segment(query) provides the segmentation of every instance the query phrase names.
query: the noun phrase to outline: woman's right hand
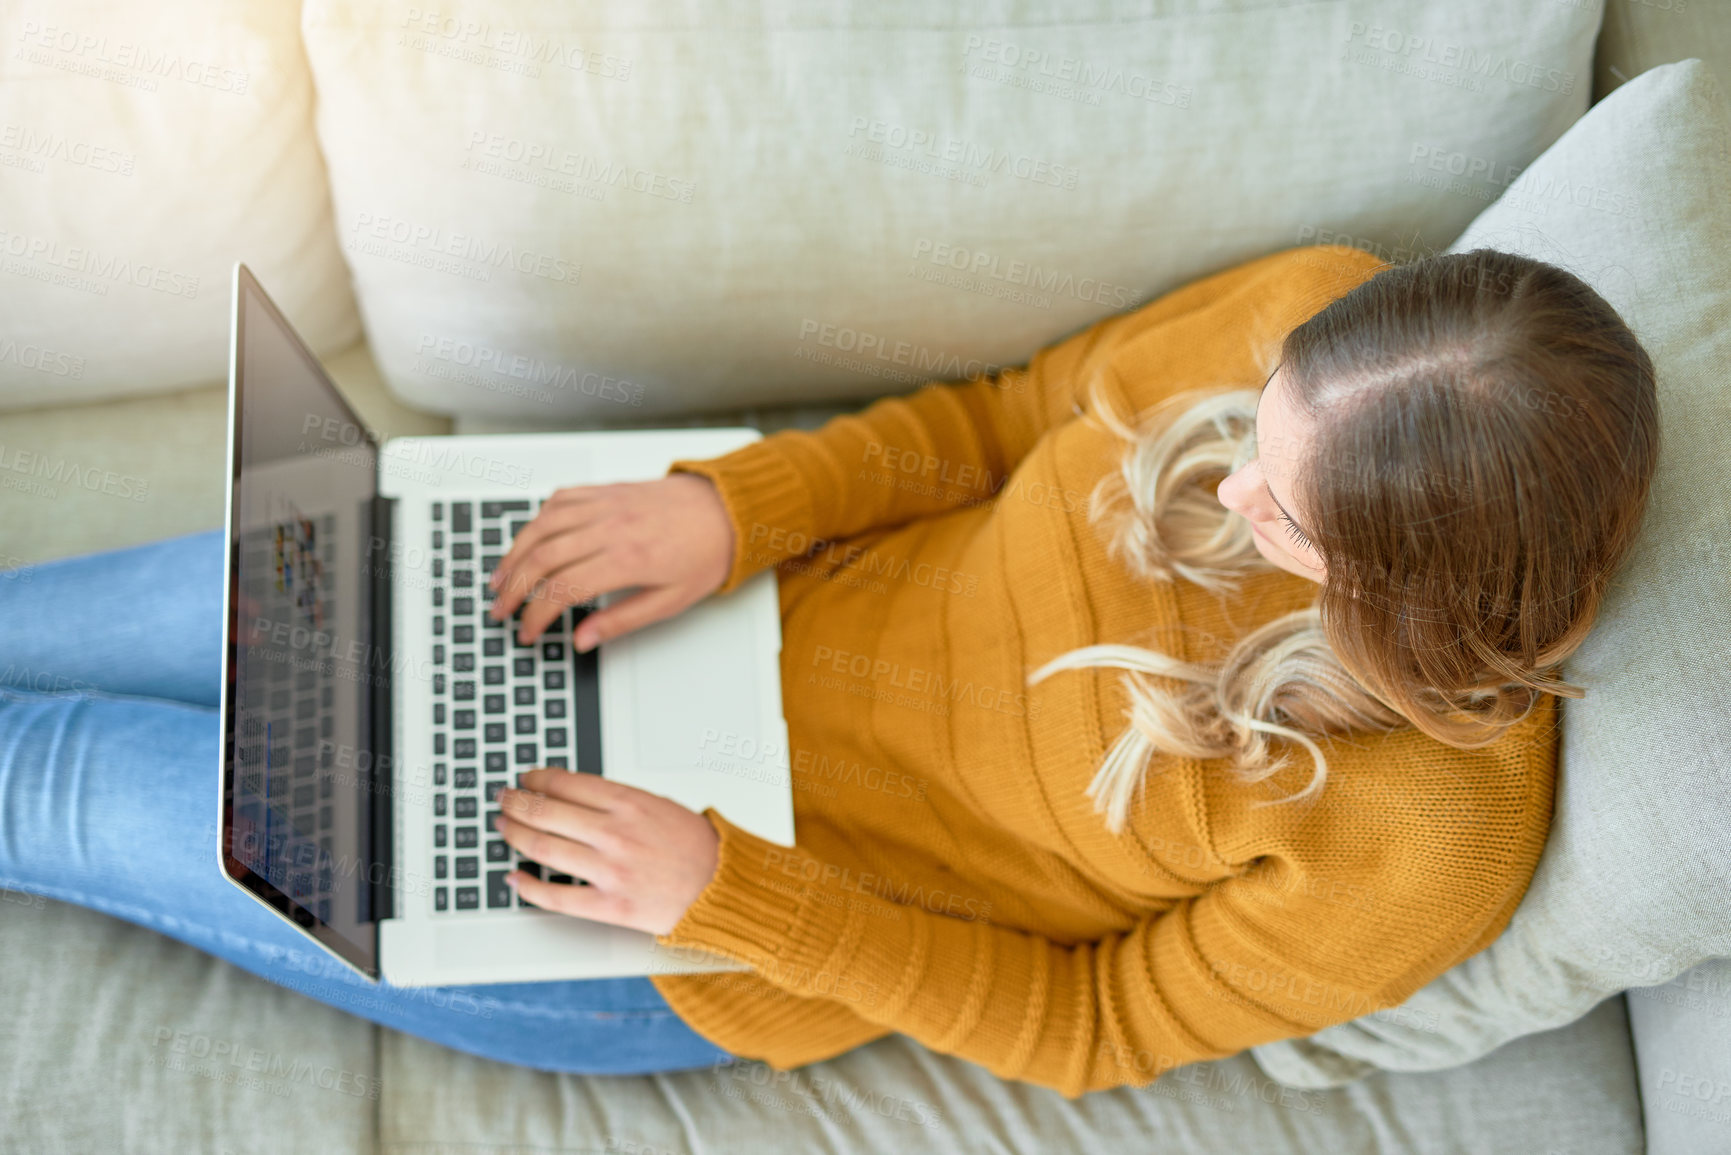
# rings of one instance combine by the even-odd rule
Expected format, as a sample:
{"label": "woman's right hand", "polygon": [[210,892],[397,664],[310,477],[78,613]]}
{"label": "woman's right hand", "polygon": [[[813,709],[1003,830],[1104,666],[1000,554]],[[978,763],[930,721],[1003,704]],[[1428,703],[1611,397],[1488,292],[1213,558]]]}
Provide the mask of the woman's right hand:
{"label": "woman's right hand", "polygon": [[572,641],[580,653],[645,625],[676,615],[720,587],[731,570],[736,545],[731,521],[714,485],[699,474],[676,473],[654,481],[568,487],[557,490],[516,537],[489,580],[495,594],[491,615],[502,621],[522,606],[518,637],[531,644],[566,608],[627,587],[641,587],[635,595],[586,615]]}

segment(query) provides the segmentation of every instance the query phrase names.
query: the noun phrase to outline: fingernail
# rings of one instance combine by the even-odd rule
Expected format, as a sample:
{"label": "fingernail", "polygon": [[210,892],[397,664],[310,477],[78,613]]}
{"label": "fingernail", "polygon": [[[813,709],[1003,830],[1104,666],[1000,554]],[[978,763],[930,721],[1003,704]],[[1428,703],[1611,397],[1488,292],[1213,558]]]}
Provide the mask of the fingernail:
{"label": "fingernail", "polygon": [[515,871],[506,875],[504,882],[514,890],[517,889],[518,881],[518,876]]}
{"label": "fingernail", "polygon": [[578,653],[587,653],[595,644],[592,631],[585,630],[580,628],[573,640]]}

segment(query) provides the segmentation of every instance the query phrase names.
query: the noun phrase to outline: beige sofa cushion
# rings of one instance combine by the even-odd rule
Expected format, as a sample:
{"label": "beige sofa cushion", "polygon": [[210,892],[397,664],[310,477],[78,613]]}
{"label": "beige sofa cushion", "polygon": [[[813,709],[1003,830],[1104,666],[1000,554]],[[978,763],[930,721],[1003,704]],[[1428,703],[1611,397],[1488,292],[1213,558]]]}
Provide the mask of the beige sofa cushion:
{"label": "beige sofa cushion", "polygon": [[1655,362],[1663,440],[1647,522],[1587,641],[1563,667],[1567,678],[1587,689],[1584,699],[1562,701],[1562,756],[1553,829],[1530,886],[1505,931],[1490,947],[1446,972],[1398,1007],[1252,1050],[1266,1071],[1293,1086],[1333,1086],[1375,1069],[1428,1070],[1468,1062],[1520,1036],[1566,1024],[1618,991],[1664,983],[1705,959],[1731,955],[1731,745],[1727,655],[1731,655],[1731,478],[1723,464],[1731,419],[1731,198],[1731,103],[1702,61],[1655,67],[1599,103],[1449,247],[1457,251],[1484,245],[1520,252],[1567,267],[1594,286],[1625,318]]}
{"label": "beige sofa cushion", "polygon": [[1068,1100],[1053,1090],[999,1078],[978,1065],[932,1052],[901,1035],[891,1036],[830,1060],[780,1074],[755,1061],[655,1076],[587,1077],[553,1075],[479,1060],[390,1031],[381,1033],[379,1143],[394,1155],[443,1155],[448,1152],[606,1152],[610,1155],[805,1155],[816,1152],[905,1152],[923,1155],[975,1155],[982,1152],[1320,1153],[1361,1155],[1499,1152],[1640,1155],[1641,1122],[1623,1000],[1618,998],[1563,1030],[1524,1039],[1468,1068],[1421,1075],[1384,1075],[1335,1090],[1307,1091],[1285,1088],[1262,1074],[1248,1055],[1178,1068],[1144,1088],[1118,1088]]}
{"label": "beige sofa cushion", "polygon": [[318,352],[336,351],[359,338],[358,318],[331,224],[325,172],[312,131],[313,92],[298,33],[298,0],[155,0],[143,4],[96,0],[20,0],[5,5],[0,83],[0,409],[64,404],[203,384],[226,376],[232,266],[237,259],[247,262]]}
{"label": "beige sofa cushion", "polygon": [[320,96],[318,129],[372,350],[390,387],[409,404],[461,415],[602,419],[874,396],[1025,359],[1054,339],[1209,272],[1294,244],[1364,237],[1383,247],[1447,243],[1486,202],[1448,187],[1457,157],[1481,187],[1534,158],[1586,109],[1599,5],[1248,0],[1226,5],[1150,0],[1130,16],[1113,0],[949,2],[844,0],[796,9],[763,0],[657,5],[506,0],[457,7],[358,0],[306,0],[304,33]]}

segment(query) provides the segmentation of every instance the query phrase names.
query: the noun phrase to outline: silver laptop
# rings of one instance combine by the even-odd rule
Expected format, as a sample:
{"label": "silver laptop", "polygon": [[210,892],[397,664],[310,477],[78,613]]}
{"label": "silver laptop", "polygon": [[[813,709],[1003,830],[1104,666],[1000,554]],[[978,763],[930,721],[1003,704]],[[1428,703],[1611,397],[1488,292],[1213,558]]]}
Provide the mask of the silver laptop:
{"label": "silver laptop", "polygon": [[711,805],[740,827],[786,846],[794,843],[791,785],[786,770],[787,733],[781,712],[779,603],[773,575],[762,573],[733,593],[579,655],[570,644],[574,624],[608,598],[572,607],[532,645],[518,645],[515,620],[493,622],[488,578],[513,538],[558,487],[659,478],[675,458],[717,456],[758,437],[741,428],[377,440],[244,265],[235,265],[230,367],[220,863],[224,876],[358,973],[402,986],[536,981],[747,968],[709,952],[660,950],[651,935],[529,907],[503,881],[515,867],[570,886],[588,884],[521,858],[496,833],[497,791],[534,766],[555,766],[635,785],[699,811]]}

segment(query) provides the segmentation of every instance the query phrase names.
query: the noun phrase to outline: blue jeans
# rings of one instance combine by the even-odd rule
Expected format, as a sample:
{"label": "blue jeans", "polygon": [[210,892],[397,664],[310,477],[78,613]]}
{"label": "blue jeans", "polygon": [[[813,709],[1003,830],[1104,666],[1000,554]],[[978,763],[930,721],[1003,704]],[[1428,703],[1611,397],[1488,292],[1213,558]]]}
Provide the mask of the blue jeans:
{"label": "blue jeans", "polygon": [[169,935],[285,987],[380,1024],[463,1051],[539,1069],[590,1074],[632,1074],[703,1067],[732,1057],[684,1025],[646,977],[420,988],[368,984],[221,876],[216,857],[221,659],[222,532],[210,531],[127,549],[67,559],[0,576],[0,885],[88,907]]}

